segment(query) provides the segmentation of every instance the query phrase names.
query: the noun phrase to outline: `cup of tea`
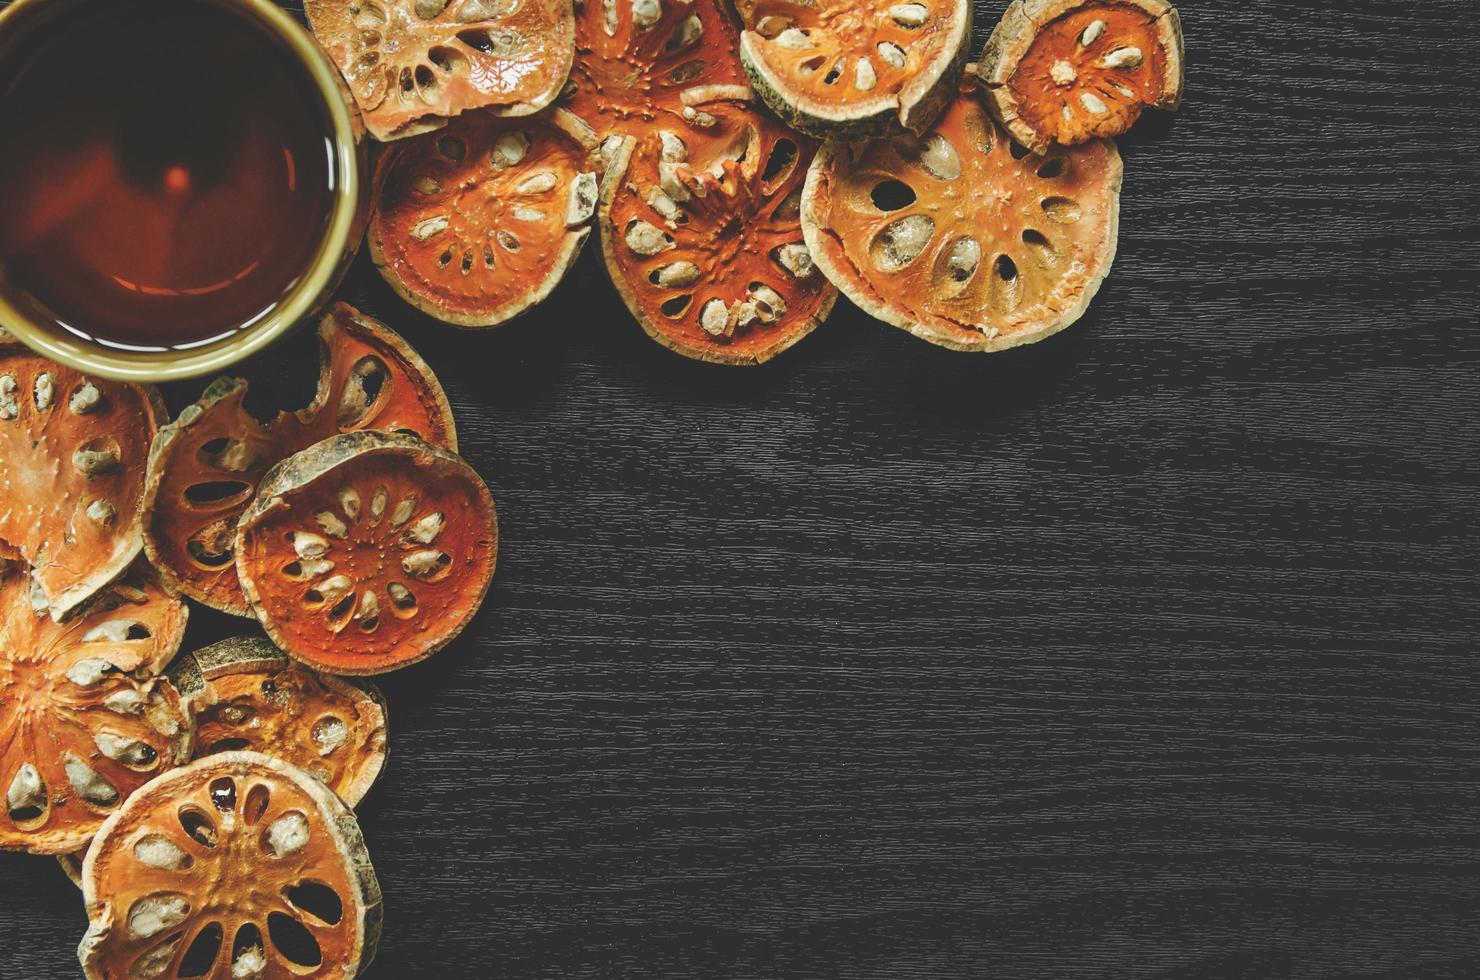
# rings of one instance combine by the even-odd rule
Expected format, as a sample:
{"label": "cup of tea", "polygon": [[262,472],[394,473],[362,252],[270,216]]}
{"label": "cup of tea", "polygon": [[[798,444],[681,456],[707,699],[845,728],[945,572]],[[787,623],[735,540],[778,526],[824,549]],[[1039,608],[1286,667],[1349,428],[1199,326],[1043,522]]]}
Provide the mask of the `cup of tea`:
{"label": "cup of tea", "polygon": [[213,372],[264,347],[316,310],[338,284],[362,237],[368,199],[362,127],[336,69],[304,28],[270,0],[19,0],[0,11],[0,185],[0,326],[42,354],[96,375],[132,381],[163,381]]}

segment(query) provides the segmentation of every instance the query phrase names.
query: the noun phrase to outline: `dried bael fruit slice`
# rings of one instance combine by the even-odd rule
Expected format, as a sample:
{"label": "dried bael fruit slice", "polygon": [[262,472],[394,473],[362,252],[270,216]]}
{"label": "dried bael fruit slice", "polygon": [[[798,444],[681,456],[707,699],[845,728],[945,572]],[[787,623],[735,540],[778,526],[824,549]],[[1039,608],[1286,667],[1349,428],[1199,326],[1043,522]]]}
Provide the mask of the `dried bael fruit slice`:
{"label": "dried bael fruit slice", "polygon": [[1163,0],[1016,0],[1007,9],[984,50],[978,74],[994,114],[1018,141],[1042,154],[1054,143],[1073,145],[1126,132],[1146,106],[1169,110],[1177,108],[1182,91],[1183,43],[1178,12]]}
{"label": "dried bael fruit slice", "polygon": [[126,570],[139,551],[144,489],[144,463],[155,432],[167,414],[154,387],[90,378],[73,369],[44,359],[0,332],[0,537],[31,565],[54,618],[62,618]]}
{"label": "dried bael fruit slice", "polygon": [[538,111],[555,99],[568,75],[574,53],[574,22],[571,0],[306,0],[305,8],[312,30],[346,79],[371,134],[384,141],[434,130],[464,111],[478,109],[506,116],[526,116]]}
{"label": "dried bael fruit slice", "polygon": [[737,55],[740,29],[731,6],[724,0],[581,0],[576,7],[576,56],[561,103],[604,135],[637,135],[679,124],[679,120],[665,118],[683,113],[682,93],[699,82],[709,86],[746,84],[746,77]]}
{"label": "dried bael fruit slice", "polygon": [[234,566],[233,540],[237,521],[269,468],[291,454],[338,432],[371,428],[412,431],[431,442],[456,450],[456,434],[449,404],[433,372],[408,344],[385,326],[343,303],[335,305],[319,324],[321,364],[317,393],[308,408],[282,413],[266,426],[247,412],[243,404],[248,385],[239,379],[220,378],[174,422],[162,428],[149,454],[144,535],[146,551],[167,582],[191,598],[222,611],[250,617]]}
{"label": "dried bael fruit slice", "polygon": [[1113,143],[1104,139],[1039,158],[1020,147],[992,120],[969,83],[930,133],[867,144],[828,144],[817,156],[808,175],[802,209],[807,242],[819,266],[855,303],[874,316],[939,345],[959,350],[994,351],[1040,340],[1073,323],[1083,313],[1109,271],[1115,253],[1122,165]]}
{"label": "dried bael fruit slice", "polygon": [[85,975],[92,980],[198,977],[225,978],[356,977],[371,963],[381,931],[382,894],[354,815],[325,785],[289,763],[257,752],[237,751],[207,757],[154,779],[139,790],[103,825],[84,862],[82,876],[89,926],[77,952]]}
{"label": "dried bael fruit slice", "polygon": [[190,755],[193,726],[173,686],[158,673],[180,645],[187,617],[185,603],[167,593],[142,561],[63,624],[54,623],[26,571],[17,564],[0,576],[0,785],[5,791],[6,813],[0,820],[0,848],[65,855],[86,845],[108,814],[151,776],[184,762]]}
{"label": "dried bael fruit slice", "polygon": [[367,681],[352,682],[297,666],[266,639],[245,636],[224,640],[177,658],[168,671],[196,723],[196,758],[221,752],[248,749],[273,755],[290,762],[326,784],[350,807],[357,805],[381,772],[387,752],[386,704],[378,689]]}
{"label": "dried bael fruit slice", "polygon": [[590,129],[568,112],[559,110],[534,119],[503,120],[481,113],[464,115],[442,131],[397,144],[383,156],[377,167],[375,205],[369,232],[372,259],[392,288],[414,306],[443,321],[465,327],[493,326],[518,315],[547,297],[574,262],[588,235],[598,195],[596,141]]}
{"label": "dried bael fruit slice", "polygon": [[498,535],[494,503],[483,480],[462,458],[407,435],[365,431],[336,436],[291,457],[269,474],[240,522],[237,537],[238,569],[244,592],[268,634],[283,651],[311,667],[341,674],[374,674],[423,660],[455,637],[475,614],[486,593],[495,569]]}
{"label": "dried bael fruit slice", "polygon": [[954,95],[970,47],[972,0],[754,0],[737,0],[746,27],[738,51],[758,93],[774,111],[795,128],[821,138],[857,139],[927,129]]}
{"label": "dried bael fruit slice", "polygon": [[655,341],[685,356],[718,364],[759,365],[791,347],[827,317],[837,293],[818,273],[804,244],[799,217],[800,190],[815,144],[785,128],[749,102],[749,89],[710,88],[686,92],[687,117],[674,117],[675,127],[621,140],[604,186],[600,216],[603,252],[610,276],[634,317]]}

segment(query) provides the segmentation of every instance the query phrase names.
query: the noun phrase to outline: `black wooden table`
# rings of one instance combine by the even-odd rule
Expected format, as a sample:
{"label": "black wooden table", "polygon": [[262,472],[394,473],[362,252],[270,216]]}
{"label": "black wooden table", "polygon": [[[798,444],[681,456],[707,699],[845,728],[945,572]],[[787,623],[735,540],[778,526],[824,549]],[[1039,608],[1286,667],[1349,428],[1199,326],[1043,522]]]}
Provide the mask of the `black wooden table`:
{"label": "black wooden table", "polygon": [[[362,258],[346,295],[404,332],[448,385],[466,453],[495,489],[504,531],[499,574],[485,609],[462,639],[426,664],[382,678],[391,703],[392,758],[359,814],[385,892],[386,928],[374,976],[390,978],[1476,977],[1480,971],[1480,604],[1477,600],[1480,374],[1476,284],[1480,255],[1480,12],[1472,1],[1232,0],[1183,5],[1189,68],[1186,108],[1122,141],[1126,172],[1119,256],[1098,301],[1078,327],[1025,351],[978,357],[937,350],[846,306],[792,353],[762,370],[713,369],[678,358],[644,339],[606,282],[592,249],[553,299],[523,321],[485,334],[455,333],[401,304]],[[72,977],[84,919],[77,893],[49,859],[0,856],[0,977]],[[312,341],[300,336],[253,367],[261,406],[307,401]],[[199,644],[250,625],[197,611],[188,642]],[[978,43],[1001,14],[997,0],[978,8]],[[200,390],[183,384],[167,392],[176,410]]]}

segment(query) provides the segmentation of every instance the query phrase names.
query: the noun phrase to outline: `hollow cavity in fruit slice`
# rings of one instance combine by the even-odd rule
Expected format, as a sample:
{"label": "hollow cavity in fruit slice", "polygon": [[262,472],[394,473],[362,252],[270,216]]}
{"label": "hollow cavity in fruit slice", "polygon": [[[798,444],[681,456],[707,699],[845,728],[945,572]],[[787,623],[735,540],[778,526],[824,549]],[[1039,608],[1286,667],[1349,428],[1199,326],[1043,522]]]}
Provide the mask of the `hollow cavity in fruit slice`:
{"label": "hollow cavity in fruit slice", "polygon": [[241,379],[220,378],[172,423],[162,428],[150,454],[145,499],[144,543],[148,554],[167,582],[187,596],[219,610],[242,616],[251,616],[238,582],[233,541],[237,521],[269,468],[286,457],[336,433],[366,429],[414,432],[426,440],[456,450],[456,434],[450,407],[436,377],[416,352],[388,327],[343,303],[335,305],[319,322],[320,374],[316,396],[305,409],[282,413],[265,426],[248,413],[242,403],[248,387]]}
{"label": "hollow cavity in fruit slice", "polygon": [[742,0],[737,4],[746,26],[739,45],[740,56],[759,94],[778,115],[800,130],[822,138],[857,139],[906,131],[923,132],[953,96],[969,51],[972,13],[970,0],[816,0]]}
{"label": "hollow cavity in fruit slice", "polygon": [[1042,154],[1055,143],[1072,146],[1095,138],[1116,136],[1130,128],[1145,107],[1174,110],[1180,102],[1183,72],[1183,42],[1177,9],[1160,0],[1016,0],[1007,9],[988,42],[977,73],[993,113],[1021,143]]}
{"label": "hollow cavity in fruit slice", "polygon": [[434,130],[462,112],[477,109],[504,116],[527,116],[547,106],[558,94],[569,72],[574,51],[572,0],[306,0],[305,9],[313,32],[343,74],[371,134],[384,141]]}
{"label": "hollow cavity in fruit slice", "polygon": [[736,52],[740,30],[734,11],[725,0],[583,0],[576,7],[576,57],[560,103],[591,125],[600,136],[646,135],[663,124],[660,117],[683,109],[682,94],[696,85],[721,86],[746,84],[746,77]]}
{"label": "hollow cavity in fruit slice", "polygon": [[187,617],[184,603],[168,594],[143,561],[60,624],[53,622],[24,567],[16,564],[0,575],[0,783],[6,810],[0,818],[0,848],[64,855],[86,845],[110,812],[149,778],[188,759],[194,728],[172,685],[158,673],[180,645]]}
{"label": "hollow cavity in fruit slice", "polygon": [[440,131],[396,144],[382,158],[377,168],[375,205],[369,233],[372,256],[382,275],[398,294],[423,311],[446,322],[468,327],[492,326],[513,318],[545,298],[570,268],[588,236],[598,194],[596,140],[589,127],[562,109],[538,118],[509,120],[482,114],[467,114]]}
{"label": "hollow cavity in fruit slice", "polygon": [[40,356],[0,333],[0,539],[31,566],[53,617],[62,619],[126,570],[140,550],[146,461],[152,440],[166,412],[155,388],[90,377]]}
{"label": "hollow cavity in fruit slice", "polygon": [[381,891],[354,815],[325,785],[291,764],[257,752],[241,751],[208,756],[152,780],[136,792],[101,828],[82,865],[82,886],[90,925],[77,951],[86,977],[93,979],[200,976],[242,978],[313,976],[356,977],[373,959],[382,921]]}
{"label": "hollow cavity in fruit slice", "polygon": [[285,653],[312,667],[338,674],[374,674],[424,659],[455,637],[478,610],[494,573],[498,539],[495,505],[483,480],[461,458],[411,436],[366,431],[333,437],[293,456],[270,474],[238,525],[238,571],[245,594],[269,636]]}
{"label": "hollow cavity in fruit slice", "polygon": [[1111,267],[1116,243],[1121,160],[1112,142],[1101,140],[1038,157],[1012,141],[987,112],[970,83],[925,137],[908,136],[866,144],[829,144],[820,151],[809,172],[802,207],[807,242],[819,266],[846,295],[869,313],[934,343],[960,350],[993,351],[1039,340],[1071,324],[1084,312]]}
{"label": "hollow cavity in fruit slice", "polygon": [[[227,639],[181,656],[170,666],[170,675],[195,721],[197,758],[227,751],[254,750],[281,758],[319,779],[351,807],[358,805],[383,768],[387,745],[386,707],[378,688],[367,681],[349,681],[298,666],[265,639],[245,636]],[[330,560],[320,558],[318,567],[327,571]]]}
{"label": "hollow cavity in fruit slice", "polygon": [[603,251],[608,271],[632,314],[655,341],[688,357],[723,364],[759,364],[790,348],[827,317],[837,293],[816,270],[800,229],[799,205],[802,182],[816,144],[790,131],[748,101],[748,89],[692,90],[682,111],[662,118],[664,125],[638,138],[625,137],[615,154],[600,212]]}

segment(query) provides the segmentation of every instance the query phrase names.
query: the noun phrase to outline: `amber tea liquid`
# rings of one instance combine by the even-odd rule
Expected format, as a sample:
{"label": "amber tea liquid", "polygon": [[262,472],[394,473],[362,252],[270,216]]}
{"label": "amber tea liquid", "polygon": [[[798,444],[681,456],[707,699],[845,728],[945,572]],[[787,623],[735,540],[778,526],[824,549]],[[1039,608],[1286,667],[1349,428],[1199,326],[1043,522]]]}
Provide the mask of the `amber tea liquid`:
{"label": "amber tea liquid", "polygon": [[8,55],[0,87],[0,275],[45,307],[60,329],[114,348],[155,350],[197,347],[244,329],[271,312],[310,265],[323,243],[334,202],[335,152],[332,125],[308,73],[271,35],[226,4],[199,0],[118,0],[110,5],[84,5],[44,26],[22,55]]}

